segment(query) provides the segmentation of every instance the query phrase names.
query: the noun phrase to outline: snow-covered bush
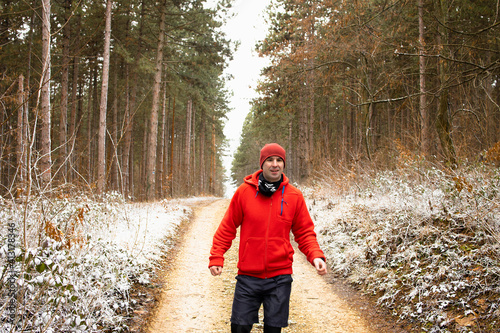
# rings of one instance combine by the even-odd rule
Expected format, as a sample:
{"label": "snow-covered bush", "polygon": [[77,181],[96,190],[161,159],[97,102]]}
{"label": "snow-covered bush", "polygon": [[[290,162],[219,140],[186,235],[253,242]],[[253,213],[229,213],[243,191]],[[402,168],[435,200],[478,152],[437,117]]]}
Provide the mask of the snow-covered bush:
{"label": "snow-covered bush", "polygon": [[370,175],[357,175],[351,179],[348,187],[344,181],[342,191],[334,190],[333,177],[303,190],[315,222],[320,241],[333,271],[378,297],[378,303],[391,309],[396,316],[414,323],[415,331],[440,332],[499,331],[500,319],[500,169],[483,166],[477,166],[458,170],[422,169],[409,169],[404,172],[388,171]]}
{"label": "snow-covered bush", "polygon": [[[92,332],[127,331],[127,318],[131,315],[135,300],[129,296],[134,284],[148,284],[156,269],[161,255],[173,245],[168,241],[175,233],[179,223],[189,215],[190,209],[178,202],[171,203],[167,202],[146,205],[125,203],[118,195],[110,194],[104,200],[96,202],[83,195],[77,197],[35,201],[21,204],[3,202],[0,211],[1,221],[8,221],[6,225],[2,224],[2,232],[0,254],[0,305],[0,332],[30,331],[35,332]],[[23,232],[26,225],[26,239]],[[15,248],[15,256],[10,252]]]}

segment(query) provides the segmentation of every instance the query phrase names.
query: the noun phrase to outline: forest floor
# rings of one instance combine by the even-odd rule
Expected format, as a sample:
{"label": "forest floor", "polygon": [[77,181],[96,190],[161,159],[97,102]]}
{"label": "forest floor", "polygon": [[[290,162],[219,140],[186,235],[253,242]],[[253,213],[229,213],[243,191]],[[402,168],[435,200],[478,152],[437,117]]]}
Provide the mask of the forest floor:
{"label": "forest floor", "polygon": [[[225,265],[222,275],[217,277],[211,276],[207,264],[213,235],[225,212],[229,203],[228,199],[197,202],[192,218],[180,227],[177,245],[166,257],[155,288],[144,288],[141,294],[143,299],[142,306],[137,309],[130,327],[132,331],[156,333],[173,332],[230,332],[230,315],[237,268],[237,239],[226,255]],[[301,253],[297,251],[295,256],[289,324],[282,332],[315,332],[370,333],[382,332],[386,333],[407,332],[388,313],[376,305],[374,300],[361,293],[340,279],[335,278],[331,273],[320,277]],[[262,308],[261,310],[261,323],[254,325],[252,332],[262,332]]]}

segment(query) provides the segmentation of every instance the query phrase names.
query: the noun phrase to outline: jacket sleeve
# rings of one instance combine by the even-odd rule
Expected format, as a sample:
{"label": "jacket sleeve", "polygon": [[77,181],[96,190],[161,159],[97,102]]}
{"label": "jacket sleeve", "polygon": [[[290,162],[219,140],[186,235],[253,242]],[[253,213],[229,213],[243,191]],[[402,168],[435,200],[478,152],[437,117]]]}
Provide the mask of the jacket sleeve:
{"label": "jacket sleeve", "polygon": [[311,218],[304,199],[302,193],[300,193],[297,203],[296,213],[292,227],[292,231],[299,248],[306,256],[308,261],[312,264],[315,258],[321,258],[326,262],[325,256],[318,243],[316,234],[314,230],[314,224]]}
{"label": "jacket sleeve", "polygon": [[224,255],[231,246],[233,241],[236,236],[237,229],[240,225],[243,217],[240,199],[241,187],[236,190],[236,191],[232,198],[229,206],[213,238],[212,247],[210,251],[209,263],[209,267],[214,266],[219,266],[223,267],[224,261]]}

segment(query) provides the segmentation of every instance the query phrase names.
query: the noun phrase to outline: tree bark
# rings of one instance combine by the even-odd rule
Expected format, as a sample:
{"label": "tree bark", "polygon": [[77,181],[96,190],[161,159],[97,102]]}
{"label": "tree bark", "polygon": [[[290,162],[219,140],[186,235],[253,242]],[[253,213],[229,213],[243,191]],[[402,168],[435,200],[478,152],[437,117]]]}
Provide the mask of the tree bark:
{"label": "tree bark", "polygon": [[206,116],[205,109],[202,109],[201,117],[200,142],[200,155],[199,159],[200,163],[199,167],[200,179],[199,177],[200,184],[200,188],[202,192],[202,194],[206,192],[206,183],[205,179],[206,179],[205,175],[206,171],[205,160],[205,151],[206,129],[205,131],[206,123]]}
{"label": "tree bark", "polygon": [[27,120],[28,113],[25,104],[24,80],[24,76],[20,75],[18,79],[18,102],[19,106],[18,110],[17,135],[17,162],[18,166],[19,182],[23,184],[26,179],[27,171],[27,159],[26,161],[27,153],[26,149],[28,141],[27,134],[28,118]]}
{"label": "tree bark", "polygon": [[[75,145],[77,133],[77,114],[78,106],[81,102],[77,98],[79,74],[79,57],[75,56],[73,60],[73,76],[71,98],[71,107],[68,133],[70,137],[69,144],[70,148],[69,157],[69,179],[73,180],[74,176],[73,167],[74,169],[75,153]],[[75,54],[79,55],[80,43],[79,33],[81,25],[81,16],[77,15],[77,21],[76,36],[74,37],[75,41],[75,48],[74,46]]]}
{"label": "tree bark", "polygon": [[290,120],[288,126],[288,134],[287,155],[288,165],[285,165],[287,172],[287,174],[290,179],[294,179],[295,175],[294,161],[296,160],[295,157],[295,153],[293,149],[293,122],[294,121]]}
{"label": "tree bark", "polygon": [[68,155],[67,134],[68,95],[69,77],[69,67],[70,59],[69,55],[70,41],[71,27],[69,23],[71,12],[71,0],[65,0],[63,5],[64,9],[64,17],[65,15],[62,42],[62,56],[61,79],[61,100],[60,111],[59,134],[59,152],[60,157],[59,159],[61,175],[63,180],[67,182],[67,159]]}
{"label": "tree bark", "polygon": [[210,182],[209,180],[210,188],[210,193],[213,194],[215,193],[215,189],[216,161],[215,157],[216,153],[216,143],[215,122],[215,113],[212,118],[212,136],[211,153],[210,174]]}
{"label": "tree bark", "polygon": [[368,67],[368,60],[362,51],[360,55],[361,61],[361,73],[362,73],[359,96],[361,96],[361,101],[364,105],[359,108],[361,114],[364,118],[364,128],[361,127],[364,132],[362,135],[364,140],[366,151],[367,156],[368,160],[372,161],[372,142],[373,130],[371,126],[372,124],[373,106],[371,92],[371,84],[370,75]]}
{"label": "tree bark", "polygon": [[307,98],[303,98],[305,93],[302,89],[299,93],[299,100],[300,102],[298,108],[299,115],[298,119],[299,123],[299,133],[298,158],[299,160],[297,174],[299,178],[298,180],[302,181],[308,178],[309,174],[309,168],[308,163],[310,158],[309,143],[309,124],[308,109]]}
{"label": "tree bark", "polygon": [[120,67],[118,64],[118,58],[115,58],[114,82],[112,111],[111,137],[110,162],[110,183],[111,189],[116,190],[119,188],[118,155],[118,112],[119,108],[118,91],[118,70]]}
{"label": "tree bark", "polygon": [[429,114],[427,106],[425,73],[426,69],[425,54],[425,37],[424,39],[425,27],[423,17],[423,12],[424,0],[418,0],[419,44],[419,72],[420,94],[419,101],[421,140],[421,152],[423,156],[430,156],[430,145],[431,143]]}
{"label": "tree bark", "polygon": [[97,64],[93,62],[91,77],[91,84],[89,88],[90,92],[87,107],[87,112],[88,116],[87,123],[88,153],[87,168],[87,182],[92,183],[95,179],[94,169],[93,167],[96,153],[95,148],[95,141],[93,133],[94,133],[95,129],[93,125],[97,110],[96,103],[97,105],[97,94],[98,96],[97,79],[98,73]]}
{"label": "tree bark", "polygon": [[195,175],[197,171],[196,158],[196,142],[197,144],[196,135],[196,110],[193,105],[192,111],[191,130],[191,147],[192,145],[191,152],[191,177],[190,175],[191,184],[189,192],[189,194],[194,195],[198,194],[192,189],[197,189],[197,179]]}
{"label": "tree bark", "polygon": [[[456,155],[453,143],[451,137],[451,126],[448,109],[449,105],[449,90],[448,86],[449,74],[449,69],[447,61],[441,57],[439,59],[439,67],[440,89],[439,102],[436,119],[436,127],[446,162],[452,166],[456,165]],[[438,0],[438,8],[442,24],[439,25],[438,47],[441,55],[445,55],[445,48],[448,44],[448,32],[445,27],[447,22],[447,0]]]}
{"label": "tree bark", "polygon": [[102,84],[100,105],[98,135],[98,154],[97,167],[98,171],[97,180],[97,193],[101,194],[105,191],[106,169],[106,124],[107,102],[108,93],[109,73],[111,26],[112,6],[113,2],[112,0],[107,0],[106,13],[105,34],[103,58],[103,65]]}
{"label": "tree bark", "polygon": [[373,119],[373,113],[374,107],[373,103],[369,103],[371,104],[368,104],[364,107],[365,111],[365,133],[364,135],[365,139],[365,143],[367,155],[368,160],[372,161],[372,150],[374,145],[373,144]]}
{"label": "tree bark", "polygon": [[315,63],[313,53],[313,47],[315,32],[314,19],[310,25],[309,29],[310,29],[308,38],[307,47],[309,56],[309,60],[307,62],[309,68],[308,68],[306,76],[307,98],[308,100],[308,111],[307,122],[308,138],[307,175],[310,174],[309,170],[314,168],[315,160],[315,139],[314,135],[315,115],[315,69]]}
{"label": "tree bark", "polygon": [[191,187],[191,158],[191,139],[192,117],[192,110],[193,106],[192,99],[189,99],[187,104],[186,119],[186,134],[185,132],[186,137],[184,163],[185,161],[185,178],[186,176],[185,183],[187,187],[185,194],[189,195]]}
{"label": "tree bark", "polygon": [[50,0],[42,0],[42,73],[40,83],[40,95],[41,93],[40,102],[41,131],[40,144],[40,153],[41,151],[40,164],[41,178],[43,185],[46,189],[50,189],[52,176],[51,171],[52,158],[51,157],[51,117],[50,94],[51,68],[51,58],[50,49],[51,45],[50,34],[50,25],[51,5]]}
{"label": "tree bark", "polygon": [[176,100],[174,95],[173,101],[172,114],[171,140],[170,159],[170,164],[169,179],[170,183],[169,184],[171,193],[170,194],[172,198],[174,194],[173,185],[173,178],[174,158],[174,154],[175,124],[175,104]]}
{"label": "tree bark", "polygon": [[167,134],[168,130],[167,113],[167,109],[169,109],[169,99],[167,103],[167,94],[166,96],[167,87],[166,82],[164,86],[163,97],[162,117],[161,136],[161,142],[159,150],[160,151],[159,166],[160,164],[158,181],[161,188],[157,192],[161,198],[165,197],[166,181],[166,172],[168,160],[168,138]]}
{"label": "tree bark", "polygon": [[130,191],[129,183],[130,181],[130,171],[129,173],[130,165],[130,153],[132,137],[132,130],[131,101],[131,96],[129,81],[129,65],[125,63],[125,98],[124,115],[122,133],[123,138],[122,157],[121,165],[122,167],[122,193],[126,198]]}
{"label": "tree bark", "polygon": [[[133,173],[132,152],[133,148],[132,143],[132,137],[134,122],[134,117],[136,108],[136,104],[138,85],[139,84],[138,75],[139,62],[141,57],[142,47],[143,30],[145,11],[144,1],[141,1],[141,12],[139,20],[139,31],[137,52],[135,56],[135,63],[132,72],[132,88],[130,88],[130,83],[128,79],[130,70],[128,64],[126,64],[126,89],[127,93],[126,102],[123,131],[124,131],[124,142],[122,156],[123,191],[124,196],[134,195],[133,188]],[[128,29],[130,29],[130,21],[128,24]]]}
{"label": "tree bark", "polygon": [[153,200],[155,197],[155,182],[156,178],[155,174],[156,164],[157,137],[158,131],[158,114],[160,98],[161,83],[163,64],[163,52],[165,36],[166,2],[161,3],[161,16],[160,21],[158,46],[156,58],[156,63],[154,85],[152,101],[152,107],[149,124],[150,124],[147,150],[146,165],[146,194],[148,200]]}

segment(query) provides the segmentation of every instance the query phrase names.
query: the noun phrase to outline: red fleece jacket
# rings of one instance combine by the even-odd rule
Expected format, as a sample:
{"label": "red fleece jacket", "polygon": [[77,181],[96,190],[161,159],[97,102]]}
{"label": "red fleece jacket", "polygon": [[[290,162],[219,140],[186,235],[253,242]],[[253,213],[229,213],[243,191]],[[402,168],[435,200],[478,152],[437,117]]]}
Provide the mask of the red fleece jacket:
{"label": "red fleece jacket", "polygon": [[223,266],[225,253],[230,248],[238,227],[241,227],[239,251],[238,274],[252,276],[260,278],[269,278],[284,274],[292,274],[292,266],[294,250],[290,242],[290,230],[292,232],[301,252],[307,256],[308,261],[312,264],[315,258],[325,258],[323,253],[317,241],[313,222],[310,216],[302,194],[299,190],[290,184],[288,179],[284,174],[282,183],[278,189],[272,196],[268,197],[258,192],[258,179],[262,169],[244,178],[244,182],[236,191],[224,216],[214,236],[211,251],[209,267],[214,266]]}

